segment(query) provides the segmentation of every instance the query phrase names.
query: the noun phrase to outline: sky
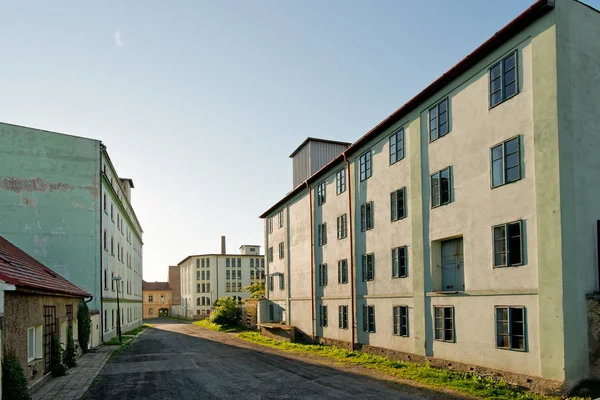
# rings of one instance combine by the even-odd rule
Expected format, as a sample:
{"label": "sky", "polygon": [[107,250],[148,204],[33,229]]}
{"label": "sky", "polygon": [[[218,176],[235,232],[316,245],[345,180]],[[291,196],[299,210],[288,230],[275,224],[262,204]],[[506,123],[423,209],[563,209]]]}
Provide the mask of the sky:
{"label": "sky", "polygon": [[[132,204],[144,230],[144,280],[167,280],[167,265],[175,265],[189,255],[220,252],[220,235],[226,235],[228,253],[238,253],[242,244],[264,245],[263,226],[258,216],[292,189],[292,165],[288,155],[308,136],[354,142],[468,54],[532,4],[534,0],[505,0],[498,2],[475,0],[370,0],[255,0],[101,1],[95,2],[8,0],[0,2],[0,121],[103,140],[119,176],[133,178]],[[589,0],[585,3],[600,9],[600,0]]]}

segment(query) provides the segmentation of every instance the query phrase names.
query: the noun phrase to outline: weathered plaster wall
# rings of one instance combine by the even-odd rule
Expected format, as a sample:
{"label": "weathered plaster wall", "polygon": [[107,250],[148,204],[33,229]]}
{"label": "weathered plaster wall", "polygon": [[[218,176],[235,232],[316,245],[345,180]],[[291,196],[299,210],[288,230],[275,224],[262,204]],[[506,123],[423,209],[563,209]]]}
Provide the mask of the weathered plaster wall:
{"label": "weathered plaster wall", "polygon": [[0,233],[7,239],[65,278],[94,295],[94,299],[89,305],[91,309],[99,309],[100,289],[100,270],[99,257],[100,231],[99,227],[100,197],[99,167],[100,147],[99,141],[0,123]]}
{"label": "weathered plaster wall", "polygon": [[598,265],[596,221],[600,219],[600,208],[598,202],[600,195],[600,112],[597,103],[600,93],[600,13],[578,1],[557,1],[557,26],[556,30],[558,83],[558,140],[560,144],[560,188],[563,253],[563,292],[565,359],[565,375],[568,385],[573,384],[588,374],[587,363],[583,362],[588,350],[586,294],[598,290]]}
{"label": "weathered plaster wall", "polygon": [[[57,322],[56,333],[60,335],[61,342],[66,346],[66,324],[67,320],[66,313],[66,305],[73,305],[74,323],[76,322],[78,299],[69,297],[34,295],[14,291],[5,293],[5,307],[4,328],[2,332],[2,342],[6,348],[14,352],[24,370],[29,383],[32,384],[44,375],[44,362],[42,358],[28,363],[27,359],[27,328],[42,326],[42,336],[44,323],[44,306],[55,306]],[[64,324],[64,330],[60,329],[60,324]],[[41,350],[43,356],[43,344]]]}

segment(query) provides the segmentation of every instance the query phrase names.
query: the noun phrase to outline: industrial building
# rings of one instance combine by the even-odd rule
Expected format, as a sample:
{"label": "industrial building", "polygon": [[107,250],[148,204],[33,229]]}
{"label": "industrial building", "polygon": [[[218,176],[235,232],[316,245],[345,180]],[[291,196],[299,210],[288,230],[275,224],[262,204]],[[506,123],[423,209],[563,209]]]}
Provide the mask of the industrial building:
{"label": "industrial building", "polygon": [[600,181],[600,111],[595,102],[600,96],[600,12],[575,0],[539,0],[421,92],[352,144],[309,138],[293,154],[293,189],[260,216],[264,219],[270,320],[295,326],[301,336],[311,340],[340,345],[406,360],[421,361],[461,370],[496,374],[525,386],[551,389],[597,375],[598,329],[588,325],[589,298],[599,289],[598,236]]}

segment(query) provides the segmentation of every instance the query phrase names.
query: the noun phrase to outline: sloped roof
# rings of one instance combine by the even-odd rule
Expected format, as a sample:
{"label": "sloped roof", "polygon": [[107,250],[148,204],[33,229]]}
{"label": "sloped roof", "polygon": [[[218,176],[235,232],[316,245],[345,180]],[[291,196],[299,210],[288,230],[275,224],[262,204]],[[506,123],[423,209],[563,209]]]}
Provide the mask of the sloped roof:
{"label": "sloped roof", "polygon": [[142,281],[142,286],[143,290],[168,290],[172,289],[169,286],[169,282],[150,282]]}
{"label": "sloped roof", "polygon": [[91,295],[50,269],[4,238],[0,235],[0,279],[8,283],[14,284],[18,288],[24,288],[57,293],[81,297],[91,297]]}

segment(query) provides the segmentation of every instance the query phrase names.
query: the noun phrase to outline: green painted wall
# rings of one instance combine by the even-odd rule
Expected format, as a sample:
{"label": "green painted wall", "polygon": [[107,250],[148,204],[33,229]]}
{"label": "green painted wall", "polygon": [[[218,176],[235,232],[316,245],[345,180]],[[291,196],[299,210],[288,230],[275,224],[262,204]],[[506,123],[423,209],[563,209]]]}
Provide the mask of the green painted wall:
{"label": "green painted wall", "polygon": [[100,146],[99,141],[0,123],[0,234],[67,279],[94,295],[94,299],[89,305],[91,309],[100,310],[100,186],[99,178]]}

